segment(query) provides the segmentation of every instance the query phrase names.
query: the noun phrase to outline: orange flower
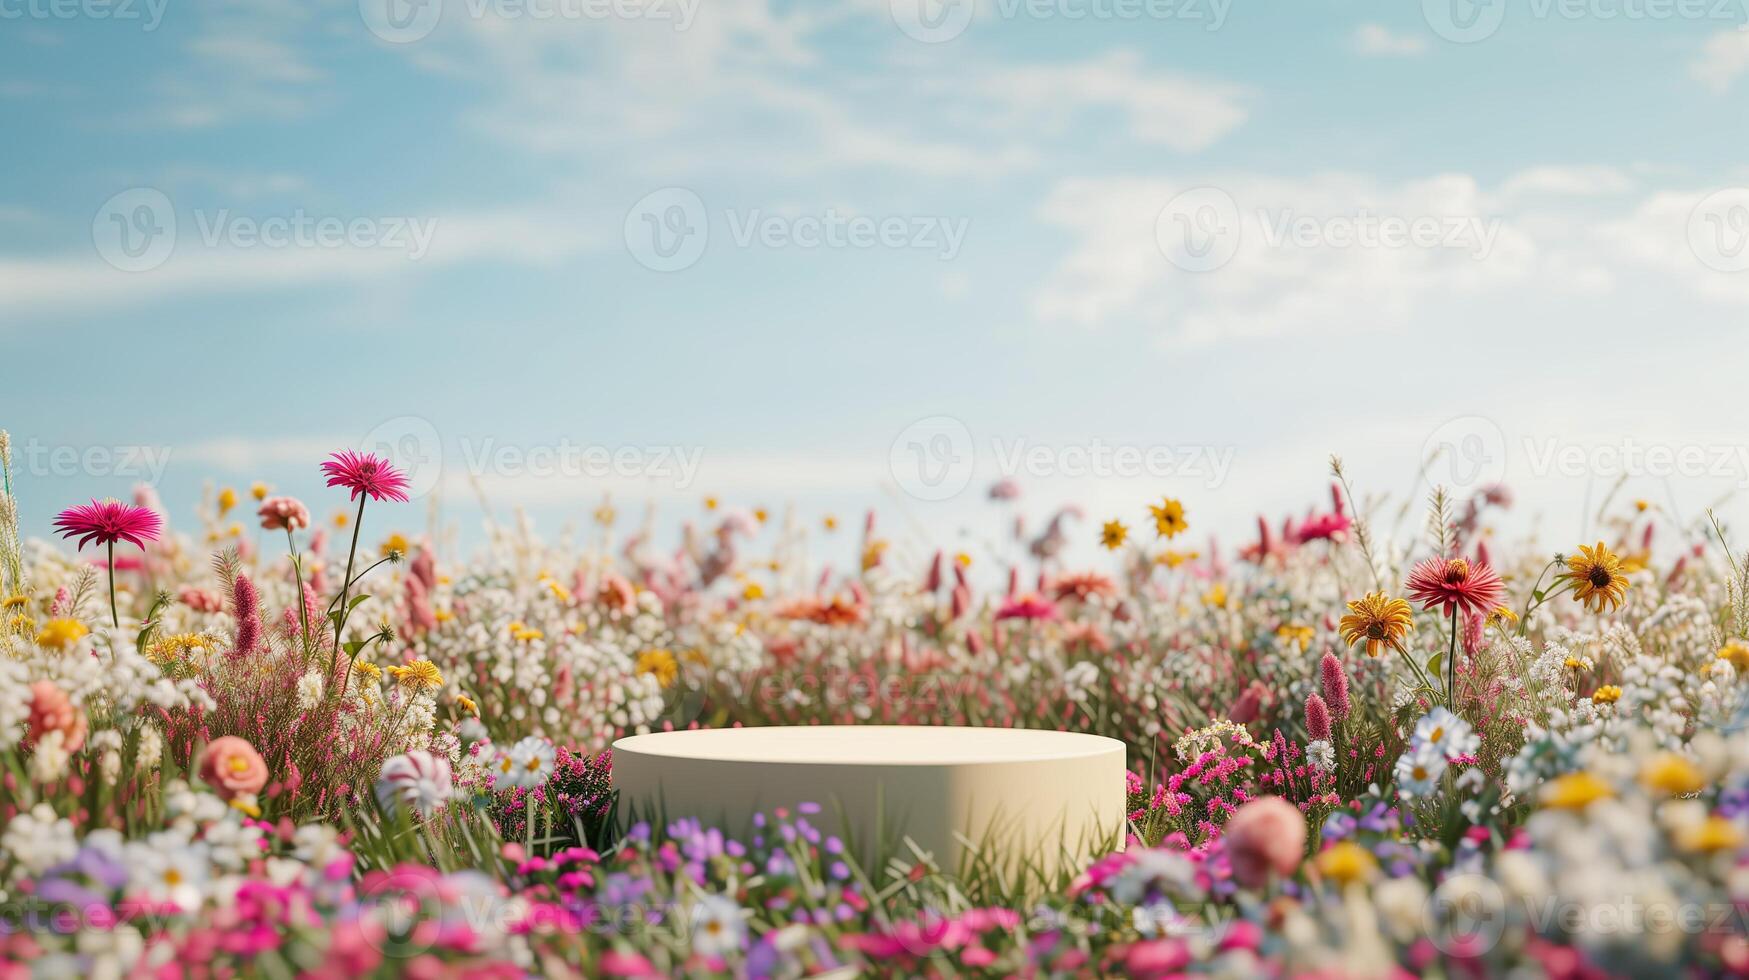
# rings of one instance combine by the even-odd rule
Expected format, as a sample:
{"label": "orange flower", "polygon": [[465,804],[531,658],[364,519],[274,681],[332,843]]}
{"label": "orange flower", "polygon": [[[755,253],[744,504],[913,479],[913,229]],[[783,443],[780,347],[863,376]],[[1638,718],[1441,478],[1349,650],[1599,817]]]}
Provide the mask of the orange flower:
{"label": "orange flower", "polygon": [[76,752],[83,746],[88,728],[84,714],[57,685],[50,681],[44,680],[33,683],[31,687],[32,696],[28,714],[28,741],[33,744],[48,732],[57,731],[63,735],[62,748],[69,753]]}
{"label": "orange flower", "polygon": [[265,786],[268,776],[267,765],[248,740],[234,736],[224,736],[210,742],[200,757],[199,777],[213,787],[218,794],[228,801],[241,794],[256,794]]}

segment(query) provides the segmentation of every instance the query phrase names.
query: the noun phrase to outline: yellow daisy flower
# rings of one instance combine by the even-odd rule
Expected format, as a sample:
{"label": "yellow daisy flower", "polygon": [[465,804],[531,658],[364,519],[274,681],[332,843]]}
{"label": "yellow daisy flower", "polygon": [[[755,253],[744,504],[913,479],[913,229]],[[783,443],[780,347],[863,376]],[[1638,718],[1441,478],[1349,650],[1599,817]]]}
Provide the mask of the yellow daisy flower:
{"label": "yellow daisy flower", "polygon": [[1123,544],[1127,537],[1128,529],[1121,521],[1115,519],[1104,523],[1101,533],[1101,545],[1110,550],[1115,550]]}
{"label": "yellow daisy flower", "polygon": [[66,618],[58,618],[47,621],[34,640],[38,646],[59,650],[67,650],[89,633],[89,629],[77,620]]}
{"label": "yellow daisy flower", "polygon": [[1565,576],[1575,584],[1574,599],[1596,612],[1604,613],[1606,604],[1611,612],[1619,606],[1629,585],[1621,559],[1610,551],[1601,540],[1593,547],[1579,546],[1579,554],[1567,558],[1568,571]]}
{"label": "yellow daisy flower", "polygon": [[1184,515],[1182,503],[1174,498],[1165,498],[1161,505],[1150,505],[1149,509],[1154,520],[1158,536],[1163,538],[1170,539],[1187,529],[1188,525]]}
{"label": "yellow daisy flower", "polygon": [[651,674],[656,677],[661,687],[666,688],[674,682],[678,674],[678,661],[668,649],[656,648],[639,653],[634,670],[639,674]]}
{"label": "yellow daisy flower", "polygon": [[1339,620],[1340,633],[1345,643],[1352,646],[1364,639],[1368,656],[1377,657],[1385,645],[1400,650],[1402,641],[1408,632],[1414,629],[1411,607],[1406,600],[1388,597],[1384,592],[1369,592],[1360,599],[1347,603],[1350,613]]}

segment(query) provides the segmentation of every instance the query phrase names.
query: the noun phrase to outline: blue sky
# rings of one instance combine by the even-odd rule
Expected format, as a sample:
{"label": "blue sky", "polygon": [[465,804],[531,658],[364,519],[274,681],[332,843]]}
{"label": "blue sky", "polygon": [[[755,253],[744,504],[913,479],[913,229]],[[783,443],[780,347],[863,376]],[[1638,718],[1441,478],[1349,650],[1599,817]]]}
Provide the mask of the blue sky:
{"label": "blue sky", "polygon": [[[549,529],[590,512],[604,491],[690,519],[700,497],[848,517],[871,505],[918,541],[991,526],[983,489],[1016,471],[1035,521],[1073,499],[1094,519],[1140,520],[1159,494],[1183,497],[1197,531],[1249,534],[1250,515],[1322,502],[1326,455],[1340,452],[1367,491],[1403,495],[1429,448],[1449,443],[1478,465],[1432,469],[1461,488],[1499,477],[1519,490],[1518,521],[1561,542],[1584,529],[1576,511],[1615,482],[1688,518],[1749,485],[1740,407],[1749,207],[1744,128],[1749,16],[1737,0],[1528,0],[1524,4],[1077,0],[729,2],[725,0],[391,0],[281,4],[0,0],[0,106],[10,138],[0,166],[0,350],[8,367],[0,423],[34,453],[18,475],[27,528],[41,533],[58,507],[154,477],[174,517],[186,517],[204,484],[265,480],[328,510],[314,467],[328,448],[382,441],[429,460],[442,520],[471,536],[480,518],[469,477],[501,512],[518,503]],[[1217,235],[1217,267],[1198,267],[1168,241],[1184,230]],[[1393,246],[1354,237],[1393,222],[1429,237]],[[1123,470],[1116,449],[1157,460]],[[301,221],[309,234],[264,242]]]}

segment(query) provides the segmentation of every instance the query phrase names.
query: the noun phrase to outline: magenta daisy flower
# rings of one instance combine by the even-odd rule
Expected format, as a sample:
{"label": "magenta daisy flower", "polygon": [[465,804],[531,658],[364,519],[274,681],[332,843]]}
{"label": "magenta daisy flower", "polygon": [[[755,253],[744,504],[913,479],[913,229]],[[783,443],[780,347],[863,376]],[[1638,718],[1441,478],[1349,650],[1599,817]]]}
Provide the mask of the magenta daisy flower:
{"label": "magenta daisy flower", "polygon": [[345,450],[331,455],[330,459],[321,464],[323,472],[329,477],[326,486],[342,486],[351,490],[349,499],[355,499],[361,494],[367,494],[371,499],[407,502],[409,482],[406,476],[385,460],[373,454]]}
{"label": "magenta daisy flower", "polygon": [[75,507],[62,511],[54,522],[54,527],[66,538],[79,537],[78,547],[82,548],[93,541],[111,546],[118,540],[126,541],[144,549],[145,541],[156,540],[162,531],[162,520],[157,513],[149,509],[109,499]]}

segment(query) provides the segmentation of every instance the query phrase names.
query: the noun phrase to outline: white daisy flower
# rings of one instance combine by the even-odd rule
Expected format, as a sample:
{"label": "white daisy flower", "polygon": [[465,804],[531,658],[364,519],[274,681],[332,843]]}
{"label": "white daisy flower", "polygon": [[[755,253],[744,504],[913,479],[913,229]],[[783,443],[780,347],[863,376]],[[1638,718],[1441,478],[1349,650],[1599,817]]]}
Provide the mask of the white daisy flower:
{"label": "white daisy flower", "polygon": [[520,788],[530,790],[544,786],[554,768],[556,754],[553,745],[549,740],[536,736],[527,736],[506,750],[501,750],[494,768],[494,789]]}
{"label": "white daisy flower", "polygon": [[694,952],[701,955],[713,957],[724,957],[742,950],[745,945],[746,931],[741,907],[730,898],[719,895],[704,895],[692,908]]}

